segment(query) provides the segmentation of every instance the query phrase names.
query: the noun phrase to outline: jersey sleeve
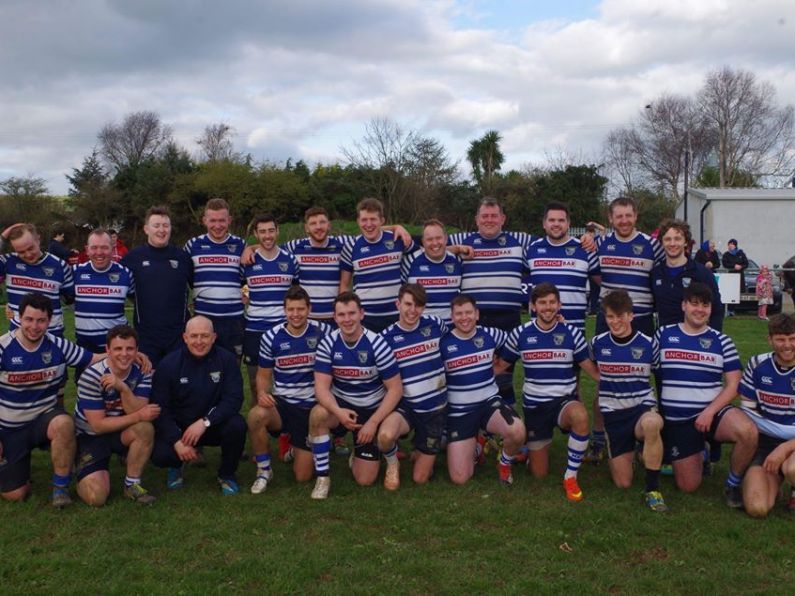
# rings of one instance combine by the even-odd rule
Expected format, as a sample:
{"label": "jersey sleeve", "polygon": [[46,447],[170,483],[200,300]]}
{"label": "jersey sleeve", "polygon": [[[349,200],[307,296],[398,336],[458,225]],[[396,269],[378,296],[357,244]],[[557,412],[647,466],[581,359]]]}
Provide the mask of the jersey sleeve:
{"label": "jersey sleeve", "polygon": [[719,334],[722,347],[724,360],[723,367],[724,372],[730,372],[743,369],[736,346],[731,338],[723,334]]}
{"label": "jersey sleeve", "polygon": [[521,327],[514,329],[509,333],[505,342],[498,354],[505,362],[514,363],[519,357],[519,331]]}
{"label": "jersey sleeve", "polygon": [[272,369],[275,365],[274,357],[272,352],[273,340],[275,336],[274,330],[277,328],[273,328],[263,334],[260,341],[258,355],[258,366],[261,368],[267,368]]}
{"label": "jersey sleeve", "polygon": [[493,327],[483,327],[484,331],[492,337],[496,344],[495,349],[495,353],[499,353],[505,344],[507,340],[508,334],[504,331],[500,329]]}
{"label": "jersey sleeve", "polygon": [[93,354],[87,350],[78,346],[69,340],[53,336],[53,341],[63,353],[66,364],[70,366],[83,368],[88,366],[93,358]]}
{"label": "jersey sleeve", "polygon": [[102,389],[99,372],[93,367],[88,367],[82,373],[77,383],[77,409],[85,411],[88,410],[104,410],[105,406],[102,394]]}
{"label": "jersey sleeve", "polygon": [[323,374],[332,375],[332,349],[333,342],[331,336],[326,336],[319,344],[316,353],[314,370]]}
{"label": "jersey sleeve", "polygon": [[75,288],[73,270],[71,266],[64,261],[60,261],[63,272],[63,282],[60,289],[60,293],[66,303],[71,304],[75,298]]}
{"label": "jersey sleeve", "polygon": [[664,251],[660,242],[656,238],[650,237],[650,241],[652,250],[654,257],[654,265],[660,264],[665,262],[665,256]]}
{"label": "jersey sleeve", "polygon": [[568,326],[573,338],[574,345],[573,356],[575,361],[580,362],[591,359],[589,348],[581,331],[573,326]]}
{"label": "jersey sleeve", "polygon": [[375,359],[380,376],[383,380],[390,379],[399,373],[398,366],[392,350],[383,337],[376,335],[372,341]]}
{"label": "jersey sleeve", "polygon": [[758,408],[758,398],[754,380],[756,367],[758,367],[759,357],[757,354],[750,359],[743,373],[739,388],[739,392],[741,399],[741,405],[745,408],[756,411]]}
{"label": "jersey sleeve", "polygon": [[343,249],[340,255],[340,268],[345,271],[349,272],[353,272],[353,261],[352,256],[353,242],[345,242]]}

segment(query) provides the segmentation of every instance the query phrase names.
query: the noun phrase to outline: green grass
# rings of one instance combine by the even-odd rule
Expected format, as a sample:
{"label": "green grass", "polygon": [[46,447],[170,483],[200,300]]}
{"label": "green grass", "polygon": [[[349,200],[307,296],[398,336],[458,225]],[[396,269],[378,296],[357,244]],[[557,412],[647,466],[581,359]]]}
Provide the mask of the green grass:
{"label": "green grass", "polygon": [[[671,513],[657,516],[641,507],[642,477],[627,492],[613,488],[606,466],[585,466],[579,475],[586,499],[577,505],[566,502],[559,482],[565,463],[564,442],[557,436],[552,453],[552,474],[544,480],[533,479],[521,469],[515,470],[515,485],[507,489],[497,484],[493,458],[465,487],[455,487],[447,480],[443,457],[437,464],[436,477],[428,486],[413,486],[407,465],[403,465],[401,490],[393,494],[380,487],[355,487],[344,458],[332,456],[332,495],[326,503],[309,500],[310,485],[296,485],[286,464],[275,464],[275,481],[265,494],[255,497],[246,492],[255,475],[252,464],[242,464],[238,474],[245,492],[234,498],[222,498],[214,481],[217,449],[207,448],[210,470],[187,469],[184,490],[174,494],[165,492],[165,472],[149,466],[144,482],[160,500],[149,509],[121,499],[122,471],[114,459],[111,470],[113,489],[108,505],[95,511],[80,503],[62,512],[55,511],[48,505],[50,468],[46,452],[34,453],[33,496],[23,504],[0,504],[1,585],[4,593],[201,593],[212,592],[393,593],[574,592],[597,593],[787,593],[795,577],[795,555],[791,540],[793,520],[779,507],[765,520],[753,520],[724,506],[721,496],[726,460],[695,495],[678,494],[666,477],[662,487]],[[743,359],[766,348],[764,324],[750,317],[728,319],[725,330],[736,340]],[[593,395],[593,384],[585,383],[585,396]]]}

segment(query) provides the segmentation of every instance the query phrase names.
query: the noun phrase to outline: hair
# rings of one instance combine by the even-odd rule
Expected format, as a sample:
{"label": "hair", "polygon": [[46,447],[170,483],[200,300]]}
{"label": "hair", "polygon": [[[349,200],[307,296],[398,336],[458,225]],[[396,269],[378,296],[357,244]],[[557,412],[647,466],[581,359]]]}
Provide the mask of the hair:
{"label": "hair", "polygon": [[382,202],[375,198],[366,197],[359,201],[356,207],[357,216],[362,211],[372,212],[377,213],[380,217],[384,218],[384,208]]}
{"label": "hair", "polygon": [[401,300],[404,295],[408,294],[413,298],[416,305],[419,306],[425,306],[427,303],[427,294],[425,289],[421,285],[414,283],[408,283],[401,286],[398,293],[398,300]]}
{"label": "hair", "polygon": [[283,303],[286,307],[287,302],[291,300],[303,300],[308,308],[311,304],[310,297],[307,291],[299,285],[292,285],[287,291],[285,295]]}
{"label": "hair", "polygon": [[219,211],[224,210],[228,211],[230,210],[228,202],[222,198],[212,198],[206,203],[204,211],[205,213],[209,210],[215,211]]}
{"label": "hair", "polygon": [[39,237],[38,230],[34,224],[27,223],[23,223],[14,227],[9,231],[8,238],[9,241],[13,241],[18,239],[22,237],[26,232],[30,232],[34,237]]}
{"label": "hair", "polygon": [[569,210],[568,205],[562,202],[557,201],[553,201],[548,203],[545,207],[543,218],[545,220],[549,212],[554,210],[557,211],[565,211],[567,221],[570,217],[570,213]]}
{"label": "hair", "polygon": [[38,310],[46,312],[48,319],[52,317],[53,313],[53,308],[51,300],[47,297],[41,294],[33,293],[29,293],[21,298],[18,310],[20,318],[23,315],[25,310],[29,307]]}
{"label": "hair", "polygon": [[471,295],[465,294],[459,294],[451,300],[451,308],[458,306],[463,306],[467,304],[471,304],[475,308],[477,308],[477,304],[475,299]]}
{"label": "hair", "polygon": [[487,196],[482,198],[478,206],[477,212],[479,213],[482,207],[499,207],[500,214],[504,215],[504,210],[502,206],[498,200],[493,197]]}
{"label": "hair", "polygon": [[66,230],[64,225],[62,224],[57,224],[53,227],[52,234],[53,238],[58,236],[61,235],[66,235]]}
{"label": "hair", "polygon": [[164,205],[156,205],[158,206],[153,206],[148,209],[145,214],[144,221],[145,224],[148,224],[150,218],[155,215],[167,217],[170,219],[170,213],[168,207]]}
{"label": "hair", "polygon": [[110,345],[111,341],[116,338],[125,339],[133,338],[135,341],[137,347],[139,338],[135,329],[130,326],[125,324],[113,326],[107,333],[106,338],[106,345]]}
{"label": "hair", "polygon": [[535,304],[538,299],[545,297],[551,294],[555,295],[558,301],[560,301],[560,293],[557,287],[553,284],[549,282],[543,282],[533,286],[531,293],[531,303]]}
{"label": "hair", "polygon": [[431,218],[424,221],[422,225],[423,226],[423,230],[428,227],[432,226],[436,226],[440,227],[445,232],[445,227],[442,221],[436,218]]}
{"label": "hair", "polygon": [[608,210],[611,215],[614,209],[614,208],[618,206],[631,207],[636,214],[638,210],[636,202],[632,197],[625,196],[621,196],[614,199],[610,202]]}
{"label": "hair", "polygon": [[325,208],[318,206],[312,206],[307,209],[304,214],[304,222],[307,222],[311,217],[319,215],[324,215],[328,220],[329,216],[328,212]]}
{"label": "hair", "polygon": [[602,298],[601,307],[602,310],[606,315],[609,310],[615,314],[619,315],[633,312],[633,302],[628,292],[623,289],[617,289],[610,292]]}
{"label": "hair", "polygon": [[738,241],[735,239],[733,238],[728,240],[727,244],[733,244],[736,246],[738,246]]}
{"label": "hair", "polygon": [[661,242],[663,236],[670,230],[673,229],[682,234],[685,240],[687,246],[692,240],[692,236],[689,224],[682,220],[666,218],[661,223],[659,229],[658,238]]}
{"label": "hair", "polygon": [[334,310],[336,310],[336,305],[341,303],[342,304],[346,304],[354,301],[360,310],[362,307],[361,299],[359,297],[355,292],[351,291],[344,291],[337,295],[334,300]]}
{"label": "hair", "polygon": [[87,239],[86,243],[88,243],[88,238],[95,236],[107,235],[110,242],[112,242],[111,234],[116,232],[110,231],[100,227],[101,228],[96,228],[89,233]]}
{"label": "hair", "polygon": [[795,317],[785,313],[780,313],[770,318],[768,325],[768,333],[770,337],[777,335],[790,335],[795,334]]}
{"label": "hair", "polygon": [[111,235],[118,235],[118,231],[116,229],[112,228],[111,228],[106,231]]}
{"label": "hair", "polygon": [[683,301],[700,303],[705,304],[711,304],[713,300],[713,293],[709,286],[701,282],[692,282],[689,286],[683,289]]}
{"label": "hair", "polygon": [[276,217],[270,213],[266,213],[257,215],[253,220],[252,225],[252,230],[256,231],[257,226],[262,223],[266,223],[273,222],[278,229],[279,223]]}

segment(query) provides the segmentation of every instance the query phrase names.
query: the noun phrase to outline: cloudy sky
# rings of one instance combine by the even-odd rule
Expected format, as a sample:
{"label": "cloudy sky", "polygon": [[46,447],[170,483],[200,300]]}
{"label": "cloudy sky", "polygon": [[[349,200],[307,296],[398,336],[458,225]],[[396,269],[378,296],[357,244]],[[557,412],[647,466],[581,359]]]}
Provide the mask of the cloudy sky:
{"label": "cloudy sky", "polygon": [[342,160],[340,148],[361,137],[366,121],[381,115],[441,140],[466,173],[464,156],[468,142],[492,128],[501,131],[508,167],[518,167],[562,152],[597,160],[601,143],[608,130],[631,121],[645,104],[662,92],[690,94],[699,88],[706,72],[724,65],[745,68],[774,83],[781,103],[795,103],[795,12],[790,2],[769,0],[297,0],[1,0],[0,9],[0,178],[31,174],[44,177],[53,193],[66,193],[65,175],[93,150],[99,128],[135,110],[154,110],[173,127],[177,142],[196,152],[195,139],[207,124],[224,122],[236,129],[235,148],[271,162],[300,157],[312,163]]}

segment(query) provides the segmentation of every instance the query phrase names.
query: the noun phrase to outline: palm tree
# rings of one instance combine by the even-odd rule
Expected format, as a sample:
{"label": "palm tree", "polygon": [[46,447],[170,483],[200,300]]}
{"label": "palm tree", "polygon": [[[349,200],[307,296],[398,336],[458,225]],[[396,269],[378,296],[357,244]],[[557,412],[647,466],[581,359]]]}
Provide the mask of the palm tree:
{"label": "palm tree", "polygon": [[499,170],[504,160],[504,156],[499,147],[499,143],[502,139],[498,131],[490,130],[480,138],[471,141],[467,154],[467,158],[472,167],[473,175],[479,186],[482,193],[487,194],[492,191],[495,172]]}

